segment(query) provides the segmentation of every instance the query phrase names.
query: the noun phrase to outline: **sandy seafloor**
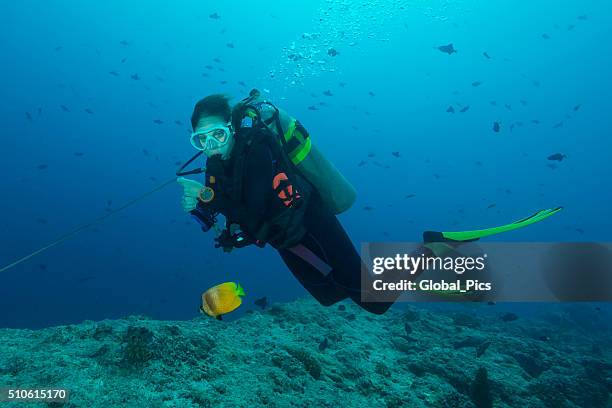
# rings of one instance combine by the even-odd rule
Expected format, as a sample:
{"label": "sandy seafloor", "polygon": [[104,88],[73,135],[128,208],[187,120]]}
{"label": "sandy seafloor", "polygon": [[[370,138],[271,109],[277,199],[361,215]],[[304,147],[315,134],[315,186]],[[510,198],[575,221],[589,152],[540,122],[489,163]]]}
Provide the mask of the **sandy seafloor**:
{"label": "sandy seafloor", "polygon": [[308,299],[288,304],[279,304],[231,322],[218,321],[203,316],[190,321],[160,321],[137,317],[33,330],[0,329],[0,385],[25,387],[65,387],[71,392],[70,403],[0,403],[1,407],[25,406],[106,407],[433,407],[451,408],[486,407],[582,407],[599,408],[612,407],[612,345],[610,329],[599,325],[597,311],[579,305],[574,312],[551,312],[534,319],[503,320],[495,313],[481,314],[470,308],[435,312],[413,307],[405,311],[392,311],[382,316],[369,315],[350,303],[325,308]]}

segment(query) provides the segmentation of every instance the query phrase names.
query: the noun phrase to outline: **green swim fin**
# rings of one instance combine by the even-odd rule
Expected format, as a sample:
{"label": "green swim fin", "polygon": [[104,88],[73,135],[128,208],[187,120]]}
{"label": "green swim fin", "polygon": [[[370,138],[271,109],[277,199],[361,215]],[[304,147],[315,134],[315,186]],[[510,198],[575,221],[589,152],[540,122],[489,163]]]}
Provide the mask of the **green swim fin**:
{"label": "green swim fin", "polygon": [[445,232],[425,231],[423,234],[424,243],[437,242],[460,242],[475,241],[481,238],[513,230],[527,226],[545,219],[553,215],[562,210],[563,207],[557,207],[555,208],[542,210],[530,216],[507,225],[485,229],[468,231],[452,232]]}

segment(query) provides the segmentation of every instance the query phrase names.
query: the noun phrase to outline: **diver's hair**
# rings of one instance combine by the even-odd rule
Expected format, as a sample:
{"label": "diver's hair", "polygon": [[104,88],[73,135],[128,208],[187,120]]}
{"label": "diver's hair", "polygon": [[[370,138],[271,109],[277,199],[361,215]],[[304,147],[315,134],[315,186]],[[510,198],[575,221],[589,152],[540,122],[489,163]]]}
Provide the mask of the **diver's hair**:
{"label": "diver's hair", "polygon": [[229,122],[231,119],[231,113],[232,111],[229,103],[230,97],[223,94],[212,94],[198,101],[194,107],[191,119],[192,129],[195,130],[198,122],[202,117],[209,116],[215,116],[223,118],[225,122]]}

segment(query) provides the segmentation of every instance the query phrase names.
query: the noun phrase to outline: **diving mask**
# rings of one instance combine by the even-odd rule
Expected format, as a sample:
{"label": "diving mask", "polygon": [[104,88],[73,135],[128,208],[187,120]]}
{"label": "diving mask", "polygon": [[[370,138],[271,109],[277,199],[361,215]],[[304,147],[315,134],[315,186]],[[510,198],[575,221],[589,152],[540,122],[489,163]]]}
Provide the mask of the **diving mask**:
{"label": "diving mask", "polygon": [[199,130],[192,133],[190,140],[193,147],[200,151],[206,152],[219,149],[225,146],[231,138],[232,132],[231,122],[225,125],[219,125],[211,128]]}

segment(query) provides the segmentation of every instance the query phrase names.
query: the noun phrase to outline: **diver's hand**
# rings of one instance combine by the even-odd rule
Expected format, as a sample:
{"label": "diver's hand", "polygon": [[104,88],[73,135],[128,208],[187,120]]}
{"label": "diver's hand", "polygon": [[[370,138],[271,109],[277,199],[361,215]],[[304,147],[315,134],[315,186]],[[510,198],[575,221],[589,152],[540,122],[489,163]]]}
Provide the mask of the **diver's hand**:
{"label": "diver's hand", "polygon": [[230,229],[225,229],[220,235],[215,238],[215,248],[222,248],[225,252],[229,252],[235,248],[242,248],[254,244],[259,245],[257,246],[262,247],[261,242],[258,241],[249,236],[248,234],[240,230],[238,224],[230,224]]}
{"label": "diver's hand", "polygon": [[189,212],[195,209],[197,205],[199,192],[203,188],[202,184],[196,181],[188,179],[184,177],[180,177],[176,180],[183,189],[183,196],[181,202],[182,207],[185,212]]}
{"label": "diver's hand", "polygon": [[232,251],[234,247],[234,241],[232,236],[226,228],[220,235],[214,238],[215,243],[215,248],[221,248],[224,252],[228,253]]}

